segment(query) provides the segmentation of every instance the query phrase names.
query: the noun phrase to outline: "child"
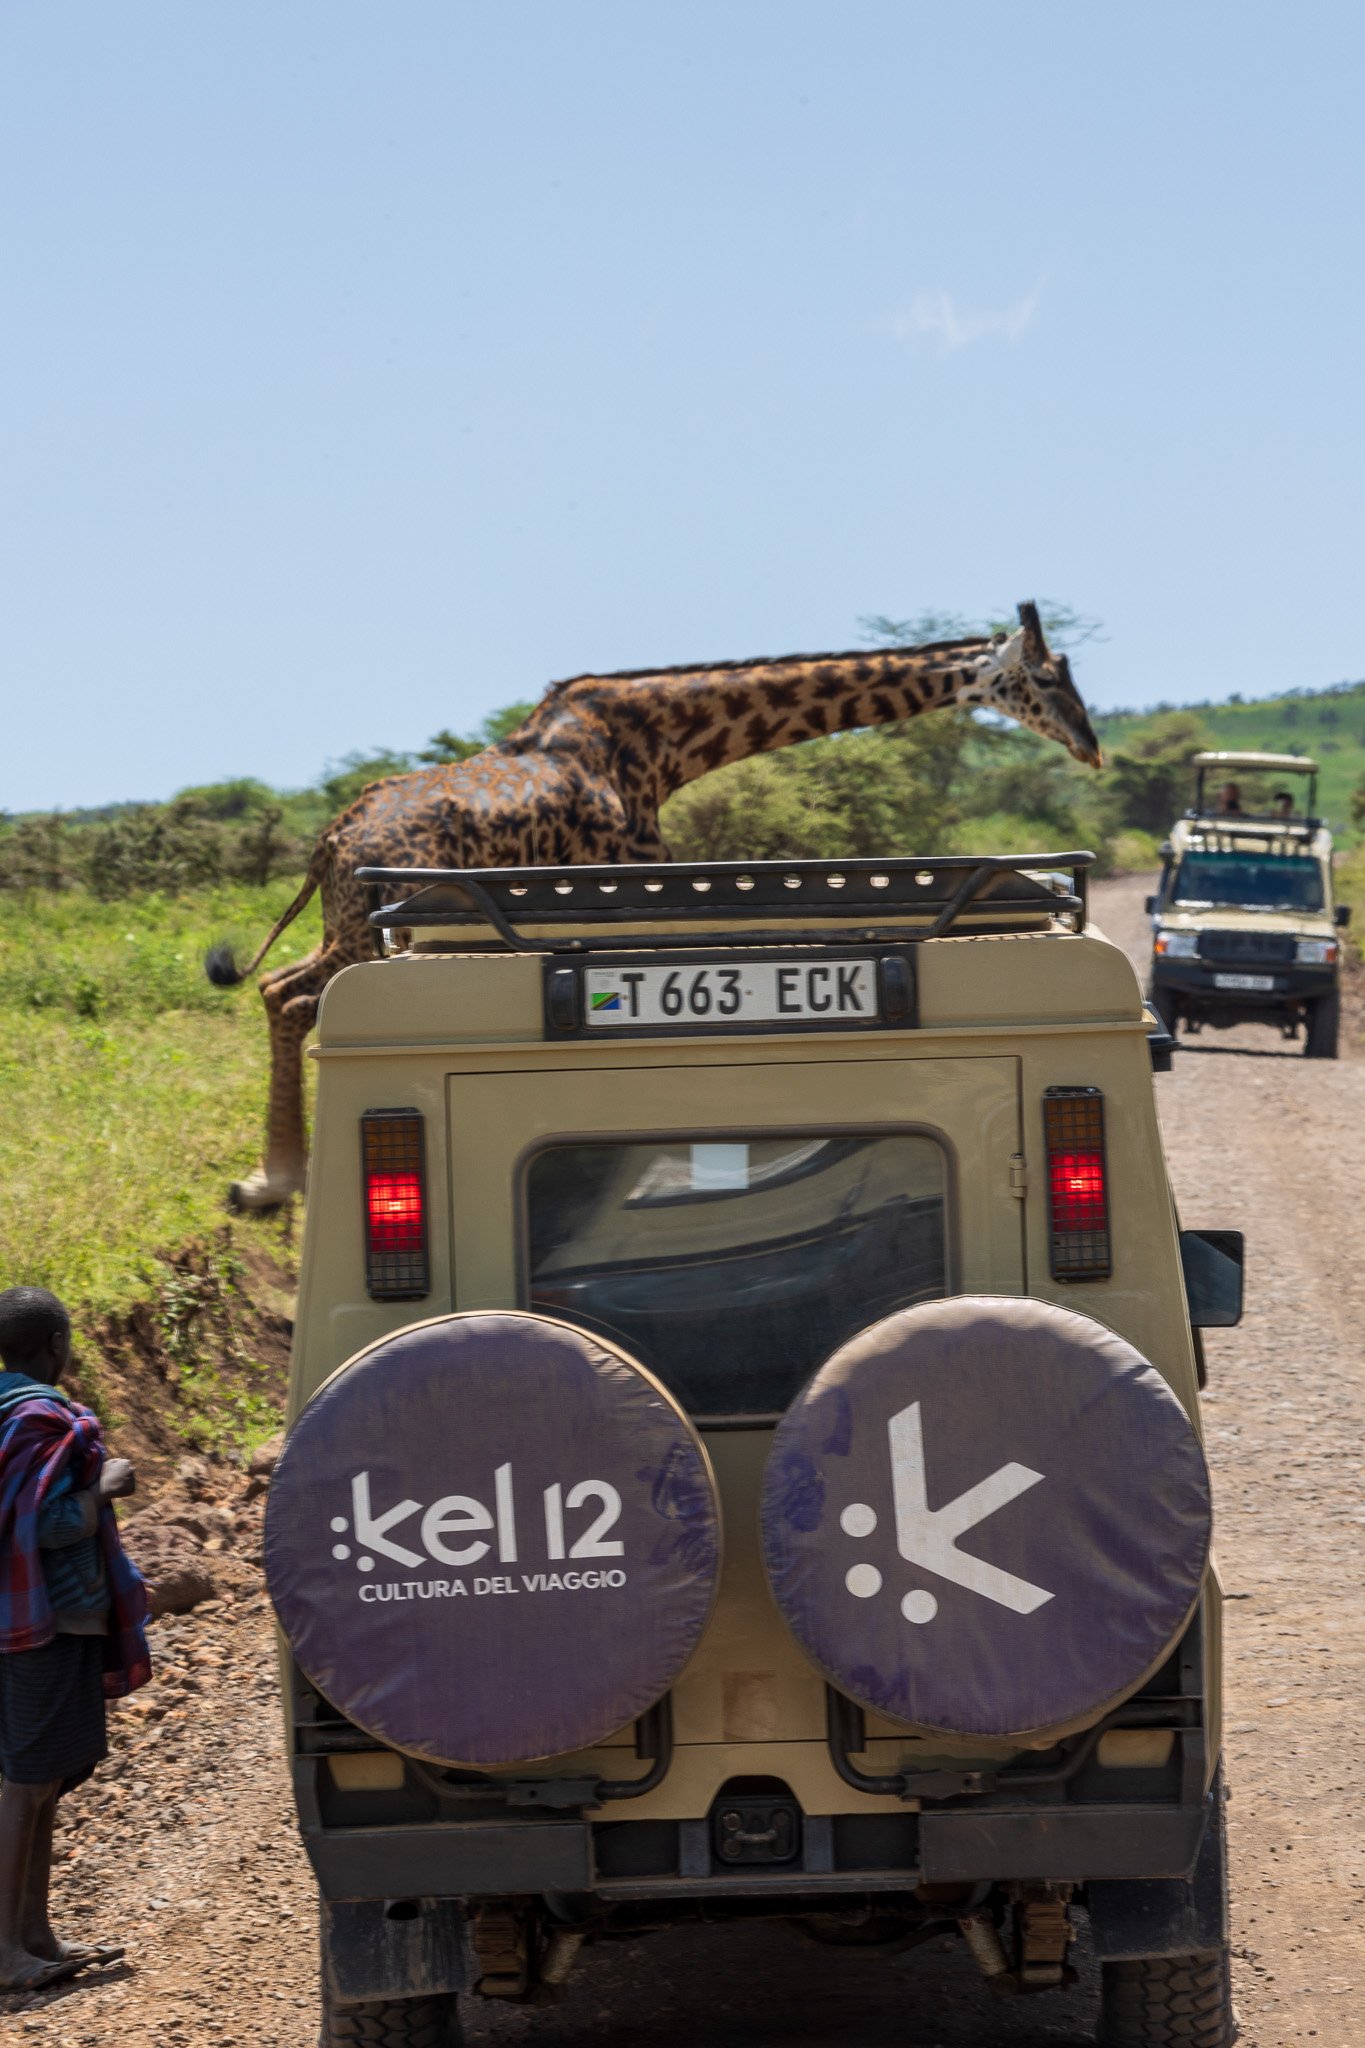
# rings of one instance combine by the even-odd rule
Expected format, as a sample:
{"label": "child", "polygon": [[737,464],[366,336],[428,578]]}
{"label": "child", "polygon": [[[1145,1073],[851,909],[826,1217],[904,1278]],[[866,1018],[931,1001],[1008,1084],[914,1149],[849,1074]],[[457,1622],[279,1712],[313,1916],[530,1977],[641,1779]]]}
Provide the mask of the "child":
{"label": "child", "polygon": [[70,1365],[70,1319],[58,1299],[41,1288],[14,1287],[0,1295],[0,1622],[0,1992],[34,1992],[69,1978],[90,1965],[117,1960],[123,1950],[63,1943],[50,1928],[48,1905],[54,1823],[58,1798],[88,1778],[107,1753],[104,1703],[147,1682],[151,1671],[145,1636],[146,1588],[119,1543],[112,1502],[136,1489],[132,1465],[107,1458],[100,1427],[92,1413],[57,1390]]}

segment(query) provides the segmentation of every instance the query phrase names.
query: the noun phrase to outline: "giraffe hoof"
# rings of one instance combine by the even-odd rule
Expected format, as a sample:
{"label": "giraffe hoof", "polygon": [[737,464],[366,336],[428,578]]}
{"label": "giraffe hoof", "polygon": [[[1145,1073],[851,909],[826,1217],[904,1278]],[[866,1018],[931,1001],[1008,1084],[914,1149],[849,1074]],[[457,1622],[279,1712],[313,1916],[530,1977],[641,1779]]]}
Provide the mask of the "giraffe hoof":
{"label": "giraffe hoof", "polygon": [[273,1177],[260,1170],[243,1181],[233,1182],[228,1190],[227,1205],[235,1213],[257,1213],[270,1211],[282,1207],[301,1191],[300,1184],[287,1177]]}

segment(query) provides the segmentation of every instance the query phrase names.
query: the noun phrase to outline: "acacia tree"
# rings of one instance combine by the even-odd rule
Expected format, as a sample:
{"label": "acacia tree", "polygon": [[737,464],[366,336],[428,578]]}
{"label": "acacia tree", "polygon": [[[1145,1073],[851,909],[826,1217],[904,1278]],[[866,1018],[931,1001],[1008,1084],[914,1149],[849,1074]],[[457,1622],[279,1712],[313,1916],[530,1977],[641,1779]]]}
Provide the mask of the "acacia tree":
{"label": "acacia tree", "polygon": [[[1018,619],[1010,614],[988,619],[970,619],[961,614],[926,610],[902,620],[885,615],[865,615],[858,620],[866,639],[877,645],[915,645],[966,638],[982,633],[1012,632]],[[1053,649],[1060,653],[1104,638],[1101,621],[1060,602],[1039,600],[1039,613],[1046,637]]]}

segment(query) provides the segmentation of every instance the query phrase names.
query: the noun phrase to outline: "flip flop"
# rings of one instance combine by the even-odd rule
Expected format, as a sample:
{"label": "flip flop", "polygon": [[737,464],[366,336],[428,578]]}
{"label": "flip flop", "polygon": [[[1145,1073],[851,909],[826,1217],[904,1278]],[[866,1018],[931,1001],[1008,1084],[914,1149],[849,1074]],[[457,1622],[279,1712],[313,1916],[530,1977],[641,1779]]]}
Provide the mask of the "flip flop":
{"label": "flip flop", "polygon": [[43,1963],[29,1976],[21,1980],[0,1981],[0,1994],[17,1994],[30,1995],[69,1981],[88,1965],[90,1959],[84,1955]]}
{"label": "flip flop", "polygon": [[106,1966],[124,1959],[127,1953],[126,1946],[111,1944],[62,1943],[60,1962],[74,1962],[81,1968]]}

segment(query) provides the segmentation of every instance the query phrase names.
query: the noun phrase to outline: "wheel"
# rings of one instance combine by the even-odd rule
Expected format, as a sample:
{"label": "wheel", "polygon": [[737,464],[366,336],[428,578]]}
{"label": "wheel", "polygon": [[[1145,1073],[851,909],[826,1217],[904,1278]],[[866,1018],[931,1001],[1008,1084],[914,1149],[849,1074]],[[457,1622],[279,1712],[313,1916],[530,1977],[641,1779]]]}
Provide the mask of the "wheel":
{"label": "wheel", "polygon": [[1097,2039],[1100,2048],[1230,2048],[1239,2034],[1232,2004],[1228,1950],[1202,1956],[1166,1956],[1102,1964],[1101,2018]]}
{"label": "wheel", "polygon": [[1160,1023],[1170,1035],[1175,1036],[1178,1016],[1178,1009],[1174,995],[1171,991],[1153,986],[1148,992],[1147,1002]]}
{"label": "wheel", "polygon": [[461,2048],[463,2035],[455,1996],[419,1997],[400,2000],[342,2005],[333,2003],[324,1990],[324,2013],[319,2048]]}
{"label": "wheel", "polygon": [[1307,1058],[1332,1059],[1338,1058],[1338,1048],[1340,1013],[1340,993],[1334,989],[1330,994],[1317,1000],[1311,1007],[1305,1040],[1304,1053]]}

